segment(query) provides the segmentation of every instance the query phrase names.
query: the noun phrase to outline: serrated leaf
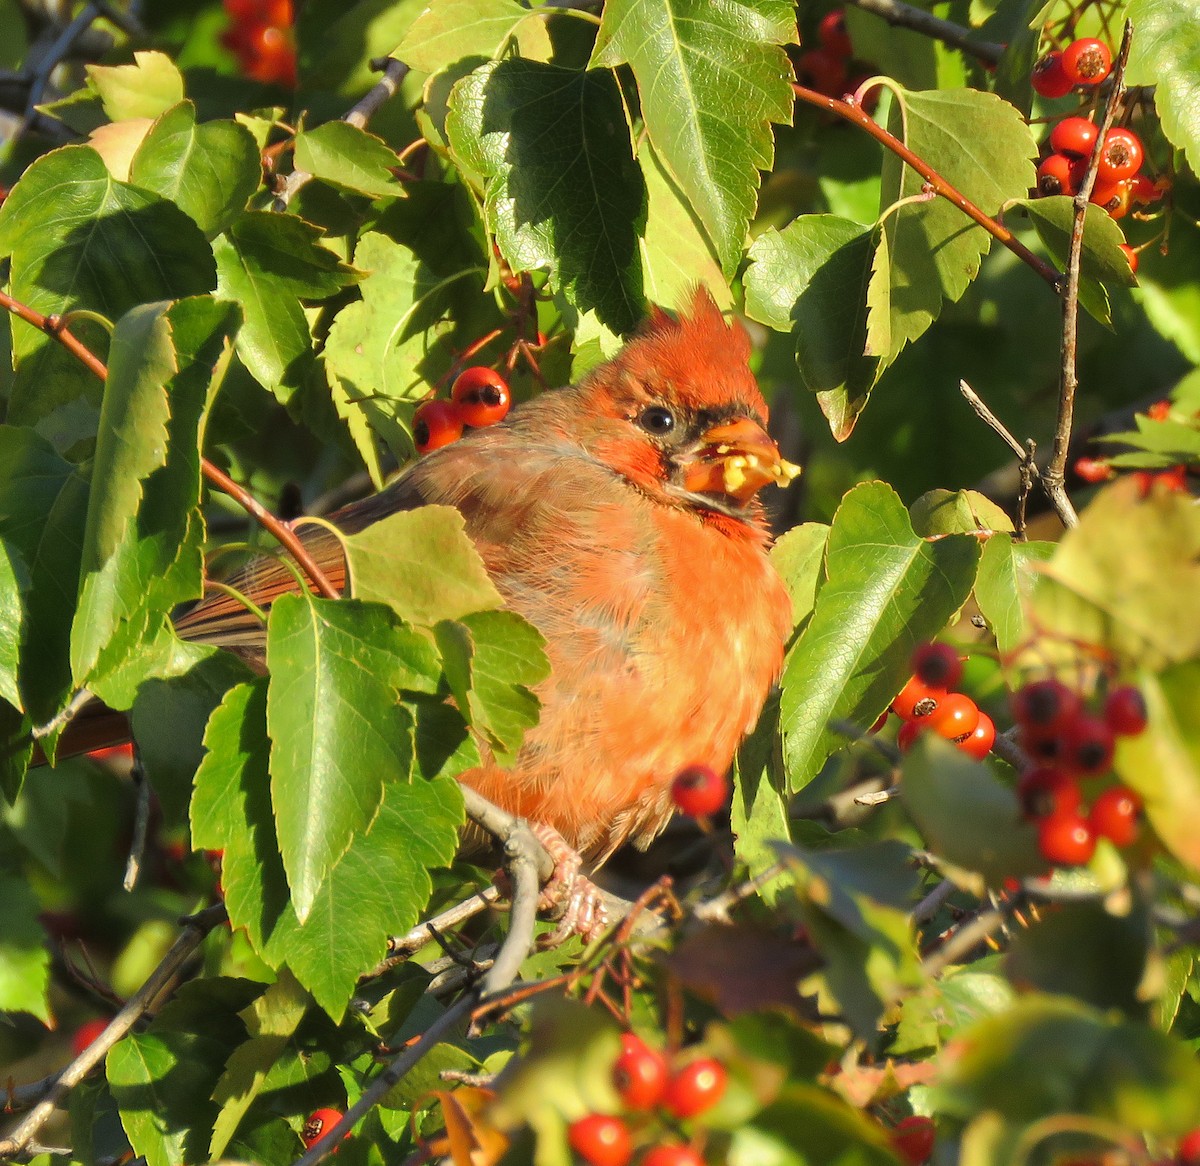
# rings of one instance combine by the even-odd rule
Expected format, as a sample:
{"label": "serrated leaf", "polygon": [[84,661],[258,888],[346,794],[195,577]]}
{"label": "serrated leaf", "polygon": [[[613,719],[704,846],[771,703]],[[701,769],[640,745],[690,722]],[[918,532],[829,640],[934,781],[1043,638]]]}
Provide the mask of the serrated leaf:
{"label": "serrated leaf", "polygon": [[239,215],[261,182],[261,164],[257,145],[250,131],[233,120],[220,120],[197,124],[194,104],[185,101],[164,113],[152,127],[131,159],[130,182],[159,194],[175,203],[194,220],[206,237],[212,239]]}
{"label": "serrated leaf", "polygon": [[1054,544],[1040,541],[1020,542],[1005,534],[998,534],[988,540],[981,557],[975,587],[975,598],[996,639],[998,647],[1003,654],[1012,651],[1024,638],[1026,626],[1025,609],[1036,579],[1036,565],[1048,561],[1054,553]]}
{"label": "serrated leaf", "polygon": [[1136,430],[1099,435],[1095,440],[1131,447],[1136,453],[1117,453],[1107,459],[1113,466],[1136,466],[1140,468],[1165,468],[1179,464],[1200,463],[1200,428],[1169,418],[1160,421],[1139,413],[1135,417]]}
{"label": "serrated leaf", "polygon": [[782,681],[781,721],[790,789],[794,791],[808,785],[828,756],[846,741],[834,723],[847,720],[864,728],[873,723],[907,678],[912,648],[937,634],[967,597],[974,580],[979,551],[975,538],[955,534],[929,543],[915,535],[900,498],[885,483],[873,482],[857,486],[845,496],[831,526],[826,553],[826,581],[819,591],[811,619],[786,659]]}
{"label": "serrated leaf", "polygon": [[464,59],[495,57],[509,38],[516,35],[522,57],[543,60],[549,59],[552,49],[545,19],[513,0],[435,0],[418,17],[394,52],[395,56],[415,69],[430,73],[440,72]]}
{"label": "serrated leaf", "polygon": [[133,64],[111,66],[87,65],[88,86],[101,98],[106,115],[114,122],[135,118],[155,119],[184,99],[184,86],[182,74],[169,56],[158,51],[135,51]]}
{"label": "serrated leaf", "polygon": [[[28,168],[0,209],[0,255],[12,255],[11,295],[48,315],[84,307],[114,320],[136,305],[209,292],[217,278],[210,248],[197,227],[178,207],[156,195],[113,180],[99,155],[87,146],[67,146],[43,156]],[[13,358],[16,375],[9,400],[8,423],[53,426],[56,412],[64,415],[80,400],[93,409],[100,399],[101,382],[50,336],[21,322],[13,322]],[[91,327],[82,337],[103,358],[107,348],[107,335]],[[76,442],[73,436],[62,444],[65,449]]]}
{"label": "serrated leaf", "polygon": [[815,393],[838,441],[848,437],[883,367],[877,357],[865,355],[867,309],[865,301],[872,263],[872,229],[832,215],[803,215],[781,231],[765,230],[750,248],[751,264],[745,276],[747,314],[775,329],[793,334],[800,377],[806,389]]}
{"label": "serrated leaf", "polygon": [[503,606],[503,600],[489,576],[477,549],[465,533],[465,520],[454,507],[424,506],[393,514],[346,538],[352,594],[358,598],[388,605],[409,623],[426,626]]}
{"label": "serrated leaf", "polygon": [[312,356],[312,338],[301,301],[325,299],[359,278],[358,273],[341,262],[338,256],[319,242],[321,230],[293,216],[259,212],[245,212],[214,243],[218,280],[218,294],[241,305],[245,321],[236,341],[239,355],[253,376],[286,403],[298,385]]}
{"label": "serrated leaf", "polygon": [[628,62],[637,82],[643,116],[651,142],[704,225],[727,276],[731,276],[743,253],[747,228],[754,212],[760,171],[771,169],[774,153],[770,123],[790,124],[792,115],[791,67],[781,46],[797,40],[793,6],[779,0],[741,0],[716,6],[700,0],[615,0],[604,7],[590,66],[611,68]]}
{"label": "serrated leaf", "polygon": [[[1022,198],[1034,183],[1035,144],[1030,128],[1015,109],[992,94],[966,89],[906,92],[893,104],[887,128],[983,211],[994,215],[1010,200]],[[872,297],[887,305],[890,346],[876,354],[888,363],[938,317],[946,300],[957,301],[978,272],[981,260],[990,247],[991,237],[947,200],[940,198],[904,206],[889,213],[883,223],[888,259],[872,276]],[[899,201],[920,194],[925,180],[890,151],[884,151],[880,214]]]}
{"label": "serrated leaf", "polygon": [[333,120],[315,128],[297,133],[295,140],[295,166],[332,185],[373,197],[381,197],[400,194],[401,187],[390,168],[400,165],[396,153],[379,138],[365,130],[341,120]]}
{"label": "serrated leaf", "polygon": [[45,943],[45,932],[38,920],[40,905],[34,892],[24,879],[0,875],[0,1012],[27,1012],[49,1026],[52,1020],[47,993],[49,988],[50,954]]}
{"label": "serrated leaf", "polygon": [[1170,142],[1185,152],[1194,172],[1200,172],[1200,30],[1197,26],[1195,9],[1189,0],[1130,0],[1126,17],[1133,22],[1135,32],[1126,74],[1126,84],[1153,86],[1155,107],[1160,117],[1163,131]]}
{"label": "serrated leaf", "polygon": [[410,674],[409,632],[387,607],[355,601],[334,601],[284,594],[271,607],[267,636],[268,690],[268,729],[271,739],[271,791],[280,850],[298,920],[306,921],[325,877],[345,853],[355,835],[371,824],[382,802],[384,783],[410,780],[413,766],[412,717],[398,705],[399,691]]}
{"label": "serrated leaf", "polygon": [[621,333],[631,330],[643,313],[642,275],[637,251],[638,229],[645,216],[645,184],[633,158],[618,85],[611,73],[577,70],[515,58],[483,65],[453,86],[446,128],[454,155],[486,179],[484,207],[487,226],[508,263],[517,271],[549,270],[556,285],[580,313],[593,308],[604,323]]}

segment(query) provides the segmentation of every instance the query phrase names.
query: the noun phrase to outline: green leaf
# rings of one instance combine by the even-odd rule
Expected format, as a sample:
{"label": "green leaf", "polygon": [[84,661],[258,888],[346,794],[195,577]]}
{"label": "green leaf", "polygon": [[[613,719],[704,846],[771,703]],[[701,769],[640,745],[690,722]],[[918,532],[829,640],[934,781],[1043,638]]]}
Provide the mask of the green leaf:
{"label": "green leaf", "polygon": [[321,229],[291,216],[262,212],[246,212],[214,243],[220,296],[240,304],[246,321],[237,339],[238,354],[252,375],[285,403],[297,387],[312,357],[312,338],[301,301],[325,299],[359,278],[358,273],[341,262],[338,256],[319,242]]}
{"label": "green leaf", "polygon": [[401,188],[390,168],[400,165],[396,153],[379,138],[363,129],[340,120],[333,120],[315,128],[297,133],[295,140],[295,164],[297,169],[307,171],[316,177],[333,185],[372,197],[383,197],[400,194]]}
{"label": "green leaf", "polygon": [[170,199],[191,218],[210,240],[227,227],[243,210],[261,182],[261,165],[257,144],[247,128],[230,119],[197,124],[194,104],[185,101],[165,112],[152,127],[133,156],[129,182]]}
{"label": "green leaf", "polygon": [[339,102],[334,108],[344,109],[379,81],[379,71],[371,67],[372,61],[392,53],[424,6],[419,0],[311,0],[296,9],[296,35],[302,86],[311,91],[326,90],[332,97],[349,98],[349,102]]}
{"label": "green leaf", "polygon": [[413,68],[429,73],[440,72],[465,59],[495,57],[510,37],[517,37],[521,57],[545,60],[549,58],[552,48],[545,20],[514,0],[437,0],[429,4],[412,25],[393,55]]}
{"label": "green leaf", "polygon": [[[970,89],[906,92],[893,104],[887,128],[985,213],[996,214],[1007,202],[1024,197],[1036,178],[1031,159],[1037,154],[1032,132],[1017,110],[994,95]],[[951,202],[939,197],[932,201],[909,204],[887,214],[883,227],[887,259],[878,265],[871,282],[871,329],[885,325],[875,317],[881,312],[887,316],[888,347],[874,352],[889,364],[907,344],[921,335],[940,314],[945,300],[957,301],[978,273],[981,260],[990,247],[991,235],[969,221]],[[880,215],[900,200],[921,194],[924,179],[891,152],[884,151]]]}
{"label": "green leaf", "polygon": [[1182,662],[1200,656],[1200,624],[1189,600],[1200,593],[1200,511],[1188,497],[1156,490],[1143,500],[1136,481],[1124,478],[1101,490],[1081,515],[1079,525],[1067,531],[1052,558],[1042,566],[1032,598],[1032,611],[1040,629],[1069,641],[1082,642],[1105,648],[1130,663],[1153,669],[1171,662]]}
{"label": "green leaf", "polygon": [[826,554],[826,581],[818,593],[812,618],[785,661],[782,688],[781,720],[790,789],[799,790],[811,781],[829,755],[845,742],[834,723],[847,720],[864,728],[872,724],[907,679],[912,648],[938,633],[971,592],[979,551],[975,538],[955,534],[929,543],[915,536],[900,498],[884,483],[862,483],[845,496],[832,524]]}
{"label": "green leaf", "polygon": [[792,528],[777,539],[770,552],[771,561],[787,586],[793,608],[793,626],[799,626],[812,612],[823,573],[824,561],[830,527],[824,524],[808,522]]}
{"label": "green leaf", "polygon": [[848,437],[883,367],[878,357],[865,355],[867,308],[864,300],[871,275],[872,231],[858,223],[831,215],[802,215],[782,231],[765,230],[750,247],[751,264],[745,275],[747,314],[777,330],[794,334],[797,364],[804,387],[815,393],[838,441]]}
{"label": "green leaf", "polygon": [[1200,836],[1194,826],[1200,814],[1200,663],[1194,660],[1170,668],[1157,675],[1143,672],[1136,679],[1148,708],[1148,727],[1136,737],[1119,737],[1113,766],[1123,782],[1137,791],[1144,800],[1146,813],[1154,830],[1173,854],[1194,869],[1200,870]]}
{"label": "green leaf", "polygon": [[1200,34],[1190,0],[1130,0],[1126,17],[1133,22],[1135,31],[1126,76],[1126,84],[1151,86],[1154,90],[1154,102],[1165,134],[1171,143],[1185,152],[1194,172],[1200,172]]}
{"label": "green leaf", "polygon": [[1185,1045],[1139,1024],[1124,1021],[1063,998],[1032,995],[961,1034],[961,1056],[949,1066],[948,1079],[936,1089],[932,1102],[938,1111],[964,1118],[991,1109],[1014,1121],[1031,1122],[1045,1116],[1074,1113],[1111,1120],[1119,1126],[1148,1134],[1177,1135],[1200,1123],[1200,1064]]}
{"label": "green leaf", "polygon": [[590,65],[610,68],[628,62],[637,82],[646,128],[654,148],[703,223],[727,277],[731,275],[743,255],[747,229],[755,208],[760,171],[771,169],[774,153],[770,122],[790,124],[792,115],[791,67],[781,46],[796,41],[794,8],[781,0],[742,0],[717,6],[698,0],[617,0],[605,5]]}
{"label": "green leaf", "polygon": [[1131,448],[1138,452],[1117,454],[1107,459],[1111,465],[1144,468],[1166,468],[1176,465],[1200,464],[1200,429],[1191,424],[1186,424],[1169,417],[1160,421],[1141,413],[1135,415],[1136,430],[1099,435],[1094,439]]}
{"label": "green leaf", "polygon": [[1014,527],[1004,510],[981,493],[971,490],[950,491],[937,488],[919,497],[909,507],[914,531],[925,538],[954,533],[976,534],[980,532],[1012,532]]}
{"label": "green leaf", "polygon": [[[791,838],[788,816],[788,805],[781,779],[782,768],[777,759],[779,736],[778,699],[771,697],[752,734],[741,746],[736,757],[735,779],[731,810],[731,822],[736,858],[745,866],[750,877],[756,877],[779,861],[774,844]],[[758,888],[758,893],[770,906],[776,902],[779,882],[777,878]]]}
{"label": "green leaf", "polygon": [[45,945],[44,929],[37,919],[40,905],[34,892],[24,879],[0,875],[0,1012],[23,1012],[31,1014],[48,1026],[53,1023],[47,994],[49,987],[50,954]]}
{"label": "green leaf", "polygon": [[964,968],[952,968],[926,984],[919,995],[912,996],[902,1002],[895,1040],[888,1051],[896,1056],[912,1055],[938,1047],[956,1038],[963,1028],[986,1017],[1000,1013],[1011,1006],[1017,994],[1010,982],[997,972],[986,969],[991,957],[987,957]]}
{"label": "green leaf", "polygon": [[22,596],[28,585],[28,572],[20,552],[16,546],[0,538],[0,698],[18,710],[23,710],[23,702],[20,694],[18,676],[23,619]]}
{"label": "green leaf", "polygon": [[387,516],[346,539],[352,594],[357,598],[388,605],[406,622],[426,626],[503,606],[503,600],[489,576],[477,549],[465,533],[465,520],[455,508],[439,506],[424,506]]}
{"label": "green leaf", "polygon": [[633,158],[619,88],[610,73],[569,69],[512,57],[483,66],[458,82],[452,91],[446,129],[454,155],[486,180],[484,211],[486,223],[507,262],[517,271],[549,270],[556,285],[579,312],[594,309],[602,321],[618,332],[630,331],[643,314],[642,274],[637,251],[639,228],[645,216],[645,184]]}
{"label": "green leaf", "polygon": [[133,64],[113,66],[87,65],[88,86],[100,97],[107,117],[114,122],[137,118],[155,119],[185,99],[183,77],[175,63],[164,53],[153,51],[135,51]]}
{"label": "green leaf", "polygon": [[989,539],[984,547],[975,584],[975,597],[981,613],[988,622],[1002,653],[1010,652],[1021,642],[1026,632],[1025,610],[1036,579],[1037,565],[1051,559],[1055,549],[1054,543],[1037,541],[1018,541],[1006,534],[996,534]]}
{"label": "green leaf", "polygon": [[273,603],[268,624],[268,728],[271,738],[271,790],[281,854],[298,919],[305,922],[324,878],[346,852],[355,834],[368,826],[379,809],[385,781],[407,781],[413,772],[412,718],[396,704],[407,660],[404,630],[389,610],[353,601],[324,601],[285,593]]}
{"label": "green leaf", "polygon": [[[136,305],[209,292],[217,280],[211,250],[196,225],[175,205],[149,192],[113,180],[97,152],[85,146],[67,146],[43,156],[30,166],[0,209],[0,255],[12,255],[11,295],[45,315],[83,308],[116,319]],[[101,381],[50,336],[21,322],[13,322],[13,357],[16,374],[9,401],[9,424],[40,424],[50,434],[58,424],[68,431],[59,446],[68,448],[92,429],[72,421],[71,410],[79,398],[93,409],[101,397]],[[107,337],[90,325],[79,330],[81,337],[103,358]]]}

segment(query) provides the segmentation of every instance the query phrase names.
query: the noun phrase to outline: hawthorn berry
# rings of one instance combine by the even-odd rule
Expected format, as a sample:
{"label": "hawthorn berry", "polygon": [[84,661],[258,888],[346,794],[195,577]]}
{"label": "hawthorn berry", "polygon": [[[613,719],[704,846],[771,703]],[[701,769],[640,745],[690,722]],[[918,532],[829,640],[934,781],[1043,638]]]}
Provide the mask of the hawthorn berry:
{"label": "hawthorn berry", "polygon": [[677,774],[671,785],[671,795],[673,803],[680,812],[691,817],[705,817],[719,810],[725,804],[729,790],[727,779],[709,766],[697,764],[686,767]]}
{"label": "hawthorn berry", "polygon": [[1102,41],[1095,38],[1082,38],[1073,42],[1062,52],[1061,65],[1065,76],[1074,84],[1093,86],[1098,85],[1107,78],[1112,66],[1112,54],[1108,46]]}
{"label": "hawthorn berry", "polygon": [[1051,131],[1049,139],[1050,146],[1055,152],[1083,157],[1089,156],[1098,137],[1098,127],[1085,117],[1073,116],[1064,119],[1055,125]]}
{"label": "hawthorn berry", "polygon": [[1040,853],[1045,860],[1057,866],[1074,866],[1083,865],[1090,861],[1095,851],[1096,838],[1089,821],[1076,812],[1054,813],[1041,820],[1038,826],[1038,844]]}
{"label": "hawthorn berry", "polygon": [[1151,404],[1146,410],[1146,414],[1151,420],[1158,421],[1163,421],[1168,419],[1170,412],[1171,404],[1169,399],[1161,399]]}
{"label": "hawthorn berry", "polygon": [[929,725],[932,730],[947,740],[956,740],[973,732],[979,721],[979,711],[972,698],[960,693],[950,693],[940,701],[936,710],[929,716]]}
{"label": "hawthorn berry", "polygon": [[1117,785],[1106,790],[1099,795],[1093,804],[1089,814],[1089,823],[1096,836],[1108,838],[1117,847],[1129,846],[1135,839],[1138,832],[1142,803],[1140,797],[1133,791],[1121,785]]}
{"label": "hawthorn berry", "polygon": [[675,1144],[661,1144],[651,1148],[641,1159],[641,1166],[704,1166],[704,1160],[697,1152],[686,1146]]}
{"label": "hawthorn berry", "polygon": [[1190,1131],[1181,1138],[1177,1146],[1175,1162],[1178,1166],[1200,1166],[1200,1127]]}
{"label": "hawthorn berry", "polygon": [[1065,195],[1073,195],[1077,192],[1080,173],[1083,163],[1062,153],[1052,153],[1042,161],[1038,168],[1038,191],[1042,196]]}
{"label": "hawthorn berry", "polygon": [[937,707],[939,700],[947,694],[944,689],[929,686],[914,675],[891,703],[891,710],[903,719],[910,720],[930,715]]}
{"label": "hawthorn berry", "polygon": [[849,58],[853,56],[853,47],[847,30],[844,11],[839,8],[826,14],[821,20],[818,26],[818,39],[823,47],[838,57]]}
{"label": "hawthorn berry", "polygon": [[1186,479],[1187,469],[1185,465],[1176,465],[1167,470],[1160,471],[1155,476],[1155,480],[1160,488],[1168,492],[1181,493],[1187,492],[1187,483]]}
{"label": "hawthorn berry", "polygon": [[1140,170],[1144,157],[1144,149],[1138,136],[1129,129],[1122,127],[1114,127],[1107,132],[1100,152],[1097,167],[1098,179],[1115,182],[1131,178]]}
{"label": "hawthorn berry", "polygon": [[1148,717],[1145,701],[1139,689],[1134,686],[1127,685],[1112,689],[1105,699],[1103,715],[1105,722],[1114,734],[1121,736],[1136,736],[1143,732],[1148,722]]}
{"label": "hawthorn berry", "polygon": [[1041,96],[1050,99],[1055,99],[1065,96],[1073,87],[1073,82],[1067,77],[1062,65],[1062,52],[1053,50],[1038,60],[1033,67],[1031,78],[1032,89]]}
{"label": "hawthorn berry", "polygon": [[[306,1147],[310,1148],[324,1137],[342,1118],[345,1114],[335,1108],[323,1107],[312,1112],[305,1121],[301,1131],[301,1138]],[[350,1136],[347,1132],[343,1140]]]}
{"label": "hawthorn berry", "polygon": [[[1110,480],[1116,476],[1116,471],[1106,459],[1086,457],[1080,457],[1074,464],[1073,468],[1075,475],[1085,482],[1095,484]],[[1136,253],[1132,252],[1131,266],[1136,270]],[[1126,250],[1123,244],[1121,249]]]}
{"label": "hawthorn berry", "polygon": [[1101,207],[1113,219],[1123,218],[1128,212],[1132,204],[1132,185],[1130,180],[1110,181],[1102,180],[1098,178],[1093,188],[1089,201]]}
{"label": "hawthorn berry", "polygon": [[1070,775],[1060,770],[1049,767],[1037,767],[1024,772],[1018,781],[1017,792],[1024,816],[1028,819],[1041,819],[1077,812],[1082,802],[1082,795],[1078,782]]}
{"label": "hawthorn berry", "polygon": [[73,1034],[71,1044],[73,1056],[78,1058],[101,1034],[108,1027],[109,1020],[102,1018],[95,1018],[82,1024]]}
{"label": "hawthorn berry", "polygon": [[657,1105],[663,1096],[669,1076],[667,1061],[663,1055],[649,1046],[633,1033],[627,1033],[622,1036],[623,1049],[613,1066],[614,1085],[624,1104],[631,1109],[641,1110],[650,1109]]}
{"label": "hawthorn berry", "polygon": [[983,760],[990,752],[995,741],[996,733],[995,724],[988,714],[980,711],[978,715],[978,722],[974,730],[964,739],[957,742],[957,746],[960,750],[978,760]]}
{"label": "hawthorn berry", "polygon": [[872,725],[868,731],[871,734],[875,734],[881,731],[885,726],[888,720],[890,710],[885,709]]}
{"label": "hawthorn berry", "polygon": [[908,752],[913,746],[920,735],[928,725],[928,718],[918,718],[905,722],[899,729],[896,740],[897,748],[903,753]]}
{"label": "hawthorn berry", "polygon": [[485,427],[499,422],[506,416],[511,406],[511,394],[507,382],[499,373],[485,366],[473,366],[464,370],[455,380],[451,392],[452,401],[458,405],[460,415],[465,424],[476,428]]}
{"label": "hawthorn berry", "polygon": [[727,1073],[723,1065],[713,1058],[701,1057],[689,1062],[676,1071],[669,1079],[662,1101],[665,1108],[677,1118],[690,1118],[706,1111],[716,1104],[723,1094],[727,1084]]}
{"label": "hawthorn berry", "polygon": [[826,96],[840,97],[847,91],[848,73],[845,58],[837,55],[825,47],[803,53],[798,59],[797,64],[800,76],[809,82],[814,90]]}
{"label": "hawthorn berry", "polygon": [[460,409],[454,402],[434,399],[423,403],[416,409],[413,419],[413,437],[417,452],[423,454],[454,442],[462,435],[464,424]]}
{"label": "hawthorn berry", "polygon": [[1158,200],[1163,194],[1162,188],[1147,175],[1143,173],[1139,173],[1134,176],[1131,188],[1131,199],[1135,204],[1142,205],[1148,204]]}
{"label": "hawthorn berry", "polygon": [[626,1166],[632,1155],[632,1144],[629,1131],[624,1122],[614,1116],[599,1114],[590,1114],[573,1122],[568,1128],[568,1141],[572,1149],[591,1166]]}
{"label": "hawthorn berry", "polygon": [[1111,764],[1114,748],[1114,733],[1105,722],[1089,714],[1084,713],[1076,717],[1065,733],[1064,763],[1082,775],[1093,776],[1106,772]]}
{"label": "hawthorn berry", "polygon": [[1138,268],[1139,260],[1139,256],[1137,251],[1127,244],[1123,243],[1118,246],[1125,256],[1132,272],[1136,273]]}
{"label": "hawthorn berry", "polygon": [[930,688],[952,689],[962,677],[963,665],[956,651],[948,645],[936,641],[919,646],[914,652],[911,661],[914,675]]}
{"label": "hawthorn berry", "polygon": [[911,1115],[901,1120],[890,1133],[890,1140],[898,1155],[912,1166],[919,1166],[928,1160],[931,1155],[936,1137],[936,1128],[933,1120],[925,1116]]}
{"label": "hawthorn berry", "polygon": [[1020,726],[1043,731],[1058,731],[1066,728],[1080,712],[1082,705],[1080,698],[1074,691],[1055,679],[1047,679],[1025,685],[1013,695],[1011,705],[1014,718]]}

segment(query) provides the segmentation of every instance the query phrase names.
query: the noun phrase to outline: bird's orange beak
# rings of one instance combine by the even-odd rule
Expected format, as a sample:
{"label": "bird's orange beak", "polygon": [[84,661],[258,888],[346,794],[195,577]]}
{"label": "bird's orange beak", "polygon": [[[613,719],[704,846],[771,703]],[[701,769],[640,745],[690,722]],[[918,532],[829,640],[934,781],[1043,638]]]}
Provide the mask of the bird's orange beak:
{"label": "bird's orange beak", "polygon": [[745,504],[768,482],[786,487],[801,472],[801,468],[783,459],[776,444],[759,424],[747,417],[716,426],[705,432],[693,452],[682,460],[684,471],[684,488],[691,493],[728,495]]}

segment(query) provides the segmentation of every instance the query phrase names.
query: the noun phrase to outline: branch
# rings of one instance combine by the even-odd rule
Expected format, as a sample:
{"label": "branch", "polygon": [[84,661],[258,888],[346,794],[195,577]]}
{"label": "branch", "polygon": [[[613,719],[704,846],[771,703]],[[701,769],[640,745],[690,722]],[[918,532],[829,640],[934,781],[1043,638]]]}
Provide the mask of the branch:
{"label": "branch", "polygon": [[1079,522],[1065,490],[1065,470],[1072,429],[1074,401],[1078,385],[1077,366],[1078,297],[1084,228],[1089,199],[1093,190],[1104,140],[1124,94],[1124,75],[1130,51],[1133,32],[1132,22],[1126,19],[1122,41],[1111,79],[1111,86],[1086,172],[1074,199],[1074,215],[1066,268],[1066,280],[1062,303],[1062,343],[1058,411],[1051,458],[1043,476],[1043,486],[1059,514],[1068,514],[1071,518],[1063,520],[1069,528]]}
{"label": "branch", "polygon": [[897,138],[877,123],[857,103],[824,95],[793,82],[794,94],[803,101],[831,113],[858,126],[877,140],[923,177],[936,194],[944,197],[1026,263],[1057,293],[1060,289],[1062,277],[1054,267],[1035,254],[998,220],[984,212]]}
{"label": "branch", "polygon": [[972,40],[970,30],[899,0],[848,0],[853,6],[880,17],[892,25],[905,27],[964,51],[989,64],[995,65],[999,62],[1006,46],[998,43]]}
{"label": "branch", "polygon": [[217,904],[185,918],[183,931],[155,970],[91,1045],[56,1077],[47,1081],[44,1095],[24,1119],[0,1144],[0,1159],[20,1157],[27,1152],[35,1136],[70,1090],[79,1083],[102,1061],[109,1050],[132,1029],[139,1020],[150,1011],[161,992],[168,987],[210,931],[228,918],[224,905]]}
{"label": "branch", "polygon": [[[326,598],[339,599],[341,594],[330,582],[291,527],[277,518],[243,488],[206,458],[201,457],[201,471],[206,480],[233,498],[265,528],[292,556],[309,577],[317,591]],[[0,290],[0,306],[61,344],[102,381],[107,380],[108,370],[104,363],[74,336],[58,315],[44,315]]]}

